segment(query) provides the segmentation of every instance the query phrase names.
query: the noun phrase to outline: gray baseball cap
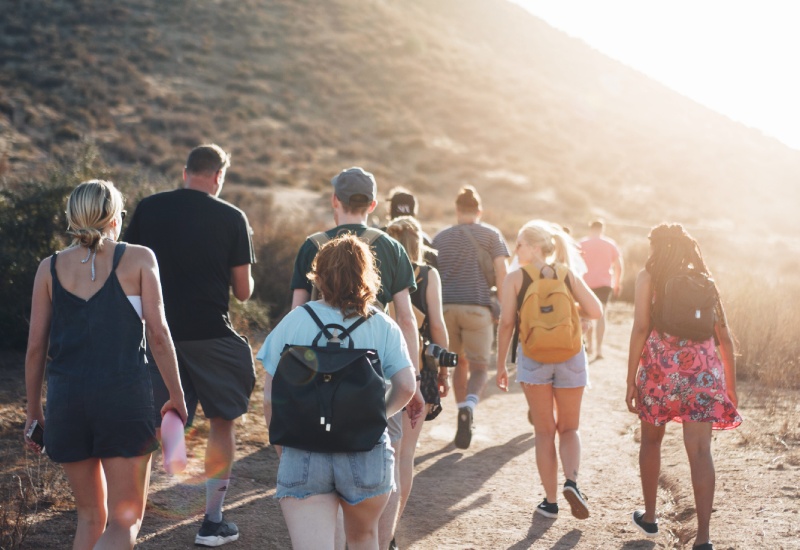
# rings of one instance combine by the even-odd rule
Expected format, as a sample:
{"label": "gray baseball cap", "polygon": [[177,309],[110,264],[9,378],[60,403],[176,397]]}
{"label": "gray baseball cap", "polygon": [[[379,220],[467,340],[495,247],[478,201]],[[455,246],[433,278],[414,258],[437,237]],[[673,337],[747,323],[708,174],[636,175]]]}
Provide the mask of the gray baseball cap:
{"label": "gray baseball cap", "polygon": [[334,177],[331,181],[336,197],[344,204],[352,206],[368,206],[376,199],[377,193],[377,185],[373,174],[364,170],[360,167],[353,167],[344,170]]}

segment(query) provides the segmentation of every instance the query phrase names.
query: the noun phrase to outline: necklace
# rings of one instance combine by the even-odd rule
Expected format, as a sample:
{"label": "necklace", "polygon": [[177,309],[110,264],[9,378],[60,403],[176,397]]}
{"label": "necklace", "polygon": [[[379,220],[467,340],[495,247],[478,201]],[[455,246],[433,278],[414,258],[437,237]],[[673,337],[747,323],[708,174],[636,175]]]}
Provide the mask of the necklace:
{"label": "necklace", "polygon": [[95,263],[96,253],[96,249],[88,249],[87,257],[80,262],[85,265],[91,257],[91,279],[93,282],[96,280]]}
{"label": "necklace", "polygon": [[[86,259],[81,260],[81,264],[86,264],[91,259],[91,279],[93,283],[96,279],[95,261],[97,253],[96,247],[88,248]],[[114,240],[108,237],[104,237],[104,239],[113,241]]]}

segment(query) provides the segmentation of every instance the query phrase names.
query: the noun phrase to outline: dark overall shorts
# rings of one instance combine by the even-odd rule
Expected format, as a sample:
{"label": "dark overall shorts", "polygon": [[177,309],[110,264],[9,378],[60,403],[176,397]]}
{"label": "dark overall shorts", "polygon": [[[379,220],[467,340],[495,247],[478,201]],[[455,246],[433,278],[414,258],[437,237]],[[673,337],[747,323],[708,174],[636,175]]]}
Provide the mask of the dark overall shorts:
{"label": "dark overall shorts", "polygon": [[56,462],[73,462],[91,458],[131,457],[149,454],[157,448],[153,416],[154,410],[151,382],[145,360],[144,324],[124,293],[116,274],[116,268],[127,247],[123,242],[115,246],[112,271],[102,287],[86,301],[61,287],[56,271],[57,252],[51,260],[53,314],[51,323],[49,353],[51,359],[47,367],[47,388],[45,445],[47,454]]}

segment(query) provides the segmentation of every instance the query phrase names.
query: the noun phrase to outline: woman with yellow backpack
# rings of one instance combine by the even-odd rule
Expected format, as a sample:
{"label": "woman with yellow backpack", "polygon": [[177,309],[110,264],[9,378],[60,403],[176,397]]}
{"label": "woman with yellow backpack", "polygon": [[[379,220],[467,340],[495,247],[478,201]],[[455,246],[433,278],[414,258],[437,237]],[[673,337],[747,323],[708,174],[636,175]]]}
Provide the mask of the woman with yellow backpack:
{"label": "woman with yellow backpack", "polygon": [[[587,357],[582,343],[581,318],[597,319],[602,315],[602,305],[580,276],[574,272],[579,255],[570,253],[570,247],[577,251],[575,243],[558,225],[540,220],[525,223],[517,235],[516,254],[521,267],[509,273],[504,280],[497,343],[497,387],[508,392],[507,357],[515,327],[519,335],[517,380],[521,385],[529,406],[529,419],[534,426],[537,468],[545,491],[545,498],[534,511],[548,518],[557,518],[558,461],[560,457],[566,480],[562,492],[576,518],[585,519],[590,516],[586,500],[577,487],[581,445],[578,431],[583,390],[587,383]],[[559,437],[559,449],[557,454],[555,443],[556,433]]]}

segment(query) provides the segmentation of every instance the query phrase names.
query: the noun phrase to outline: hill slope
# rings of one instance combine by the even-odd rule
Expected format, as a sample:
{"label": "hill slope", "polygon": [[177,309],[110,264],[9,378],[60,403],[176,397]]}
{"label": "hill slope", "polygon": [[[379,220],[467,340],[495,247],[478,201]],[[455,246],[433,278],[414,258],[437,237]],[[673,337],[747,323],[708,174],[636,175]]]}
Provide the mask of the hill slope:
{"label": "hill slope", "polygon": [[197,2],[33,0],[26,2],[0,1],[0,33],[0,168],[20,175],[83,135],[97,140],[111,164],[140,165],[177,176],[190,146],[213,139],[234,153],[228,181],[257,187],[286,186],[325,188],[331,175],[346,165],[361,164],[377,173],[382,190],[401,183],[424,195],[423,217],[440,220],[451,212],[454,192],[465,183],[474,183],[485,196],[488,219],[510,232],[529,217],[547,217],[575,225],[596,214],[645,226],[669,218],[707,229],[796,232],[800,153],[714,113],[555,30],[505,0],[335,0],[328,2],[261,0]]}

